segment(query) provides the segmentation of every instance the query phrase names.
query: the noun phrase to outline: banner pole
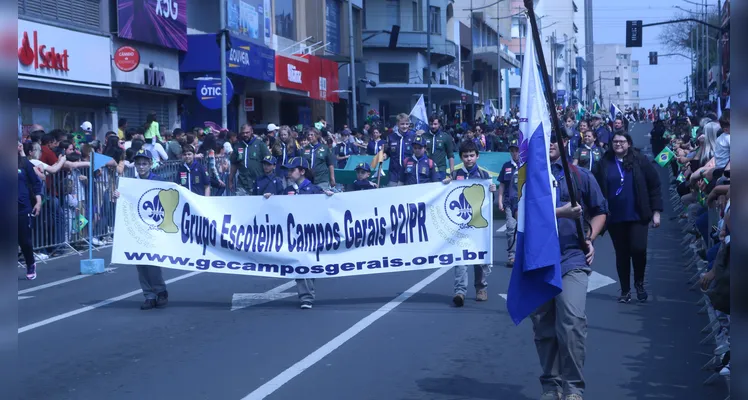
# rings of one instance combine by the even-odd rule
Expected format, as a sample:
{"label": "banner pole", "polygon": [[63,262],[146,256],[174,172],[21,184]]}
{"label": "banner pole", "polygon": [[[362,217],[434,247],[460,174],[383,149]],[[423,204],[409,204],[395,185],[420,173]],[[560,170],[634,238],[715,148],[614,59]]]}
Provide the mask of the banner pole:
{"label": "banner pole", "polygon": [[[571,176],[566,151],[561,135],[562,129],[557,113],[550,80],[545,60],[534,8],[533,0],[524,0],[531,26],[535,48],[539,62],[547,105],[552,123],[552,129],[556,132],[558,149],[559,149],[563,167],[564,174],[568,189],[572,207],[576,207],[578,203]],[[575,220],[576,229],[581,248],[586,253],[588,250],[583,229],[580,219]]]}

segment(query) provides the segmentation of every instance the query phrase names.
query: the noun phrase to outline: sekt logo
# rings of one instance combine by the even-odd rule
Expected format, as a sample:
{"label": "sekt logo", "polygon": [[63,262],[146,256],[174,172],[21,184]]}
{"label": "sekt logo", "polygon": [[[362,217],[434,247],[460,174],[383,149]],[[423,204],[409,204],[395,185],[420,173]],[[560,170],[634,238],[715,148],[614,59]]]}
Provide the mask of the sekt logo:
{"label": "sekt logo", "polygon": [[157,0],[155,7],[156,7],[156,15],[166,18],[171,18],[172,20],[176,20],[178,16],[179,9],[176,0]]}
{"label": "sekt logo", "polygon": [[297,70],[295,66],[291,64],[288,64],[287,66],[288,80],[293,83],[302,84],[302,72],[298,70]]}
{"label": "sekt logo", "polygon": [[18,59],[21,64],[25,66],[30,66],[33,64],[34,69],[46,69],[62,71],[69,71],[68,63],[69,55],[66,49],[59,53],[53,46],[47,50],[47,45],[38,45],[38,32],[33,30],[33,46],[31,43],[28,32],[24,32],[21,46],[18,50]]}

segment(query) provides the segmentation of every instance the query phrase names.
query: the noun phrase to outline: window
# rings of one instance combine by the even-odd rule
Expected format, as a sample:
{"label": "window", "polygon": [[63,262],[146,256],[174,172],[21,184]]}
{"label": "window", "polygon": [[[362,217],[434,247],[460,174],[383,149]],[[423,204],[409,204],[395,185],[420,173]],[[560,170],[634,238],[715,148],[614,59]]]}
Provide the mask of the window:
{"label": "window", "polygon": [[639,91],[633,91],[632,94],[633,96],[638,98],[639,96]]}
{"label": "window", "polygon": [[432,6],[429,11],[429,32],[432,33],[437,33],[437,34],[441,33],[441,27],[440,8]]}
{"label": "window", "polygon": [[386,7],[387,23],[389,26],[394,25],[400,25],[400,0],[386,0]]}
{"label": "window", "polygon": [[101,13],[100,0],[18,0],[18,14],[31,16],[49,20],[86,26],[90,29],[101,30],[101,24],[100,15]]}
{"label": "window", "polygon": [[633,78],[632,81],[633,85],[639,85],[639,79],[637,78]]}
{"label": "window", "polygon": [[638,66],[634,66],[633,68],[632,66],[632,72],[634,73],[638,73]]}
{"label": "window", "polygon": [[412,7],[413,31],[423,31],[423,18],[422,5],[420,0],[412,0]]}
{"label": "window", "polygon": [[275,0],[275,5],[274,9],[275,17],[275,33],[279,36],[287,38],[292,40],[296,40],[295,23],[295,10],[294,8],[295,0]]}
{"label": "window", "polygon": [[379,63],[379,83],[409,83],[409,63]]}

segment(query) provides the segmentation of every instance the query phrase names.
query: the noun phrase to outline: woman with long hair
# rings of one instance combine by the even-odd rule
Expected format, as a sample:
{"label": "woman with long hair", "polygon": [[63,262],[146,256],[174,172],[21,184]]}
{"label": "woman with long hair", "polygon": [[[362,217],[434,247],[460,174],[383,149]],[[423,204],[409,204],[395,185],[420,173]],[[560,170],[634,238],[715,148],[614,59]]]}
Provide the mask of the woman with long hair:
{"label": "woman with long hair", "polygon": [[146,143],[152,143],[155,137],[159,142],[163,141],[160,132],[159,124],[157,121],[157,116],[155,112],[152,112],[147,115],[145,126],[144,124],[145,133],[144,135]]}
{"label": "woman with long hair", "polygon": [[660,179],[650,160],[634,148],[631,136],[627,132],[619,131],[613,135],[610,148],[593,170],[603,195],[608,201],[609,215],[607,221],[607,229],[610,233],[616,255],[616,263],[621,289],[621,295],[617,300],[622,303],[631,302],[630,277],[632,263],[634,272],[634,283],[638,300],[644,302],[649,297],[644,284],[647,255],[648,228],[650,223],[656,229],[660,224],[660,214],[663,210]]}

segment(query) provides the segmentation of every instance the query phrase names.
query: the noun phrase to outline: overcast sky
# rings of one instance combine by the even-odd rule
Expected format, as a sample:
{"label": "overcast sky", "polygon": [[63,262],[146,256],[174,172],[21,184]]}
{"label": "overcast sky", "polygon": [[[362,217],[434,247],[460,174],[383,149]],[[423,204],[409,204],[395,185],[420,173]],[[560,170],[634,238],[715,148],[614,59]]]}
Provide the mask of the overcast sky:
{"label": "overcast sky", "polygon": [[[656,51],[660,54],[671,53],[658,41],[662,26],[643,28],[643,48],[632,48],[632,58],[640,61],[640,106],[649,108],[653,104],[667,103],[668,96],[672,96],[672,101],[682,101],[685,97],[678,98],[679,93],[685,92],[685,79],[690,73],[691,65],[688,59],[681,57],[662,57],[658,59],[658,65],[649,65],[648,55],[650,51]],[[627,20],[642,20],[644,24],[670,20],[680,11],[672,6],[678,5],[683,8],[694,10],[698,7],[683,0],[631,0],[617,1],[593,0],[594,43],[599,44],[616,43],[625,45],[625,28]],[[717,0],[708,0],[708,4],[717,4]],[[700,3],[702,0],[689,0]]]}

